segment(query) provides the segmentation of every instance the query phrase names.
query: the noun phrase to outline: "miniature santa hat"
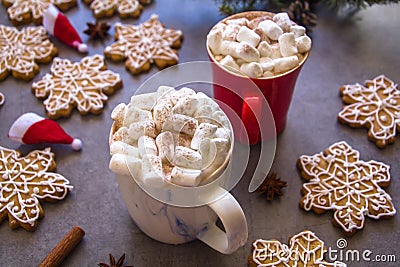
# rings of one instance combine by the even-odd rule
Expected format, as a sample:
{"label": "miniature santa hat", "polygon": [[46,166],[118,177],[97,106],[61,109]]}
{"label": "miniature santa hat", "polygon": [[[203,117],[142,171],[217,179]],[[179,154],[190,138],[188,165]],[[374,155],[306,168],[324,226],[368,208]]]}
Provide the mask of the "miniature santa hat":
{"label": "miniature santa hat", "polygon": [[44,13],[43,18],[43,24],[46,30],[51,34],[65,43],[75,48],[80,52],[84,53],[88,51],[87,45],[83,43],[79,35],[66,16],[57,9],[54,5],[50,4],[47,9]]}
{"label": "miniature santa hat", "polygon": [[10,139],[24,144],[51,143],[71,144],[73,150],[79,151],[82,147],[82,143],[80,139],[75,139],[70,136],[63,130],[59,124],[54,121],[40,116],[34,113],[25,113],[18,118],[12,125],[9,131],[8,136]]}

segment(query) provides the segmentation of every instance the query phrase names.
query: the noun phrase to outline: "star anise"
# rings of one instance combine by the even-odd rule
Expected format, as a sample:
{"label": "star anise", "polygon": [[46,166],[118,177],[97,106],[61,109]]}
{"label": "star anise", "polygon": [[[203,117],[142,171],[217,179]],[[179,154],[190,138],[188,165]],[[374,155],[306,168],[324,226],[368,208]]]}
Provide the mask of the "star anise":
{"label": "star anise", "polygon": [[283,195],[282,188],[286,187],[287,186],[287,182],[280,179],[275,172],[271,172],[273,173],[268,174],[264,181],[263,182],[257,190],[258,194],[266,194],[266,199],[269,201],[273,200],[277,195],[278,197]]}
{"label": "star anise", "polygon": [[105,263],[99,263],[98,266],[101,267],[134,267],[132,266],[127,266],[123,265],[123,263],[125,259],[125,253],[117,260],[119,261],[115,262],[115,259],[112,254],[109,254],[110,264],[111,265],[109,265]]}
{"label": "star anise", "polygon": [[110,28],[110,25],[106,22],[102,22],[96,21],[95,24],[88,22],[87,24],[88,28],[85,30],[84,31],[85,34],[89,35],[89,39],[97,39],[104,40],[109,34],[108,32]]}

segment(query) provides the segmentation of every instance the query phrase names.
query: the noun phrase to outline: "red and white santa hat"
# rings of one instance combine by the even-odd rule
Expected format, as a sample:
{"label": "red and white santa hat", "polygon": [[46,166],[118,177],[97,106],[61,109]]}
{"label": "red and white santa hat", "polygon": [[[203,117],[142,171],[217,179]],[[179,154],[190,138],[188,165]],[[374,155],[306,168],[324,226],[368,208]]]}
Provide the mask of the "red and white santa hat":
{"label": "red and white santa hat", "polygon": [[71,144],[73,150],[79,151],[82,147],[82,141],[79,139],[75,139],[68,135],[61,127],[58,123],[54,121],[40,116],[34,113],[25,113],[18,118],[12,125],[9,131],[8,136],[10,139],[24,144],[51,143]]}
{"label": "red and white santa hat", "polygon": [[80,52],[84,53],[88,52],[88,48],[86,44],[83,43],[79,35],[66,16],[62,13],[52,4],[50,4],[47,9],[44,13],[43,18],[43,24],[46,30],[51,34],[65,43],[75,48]]}

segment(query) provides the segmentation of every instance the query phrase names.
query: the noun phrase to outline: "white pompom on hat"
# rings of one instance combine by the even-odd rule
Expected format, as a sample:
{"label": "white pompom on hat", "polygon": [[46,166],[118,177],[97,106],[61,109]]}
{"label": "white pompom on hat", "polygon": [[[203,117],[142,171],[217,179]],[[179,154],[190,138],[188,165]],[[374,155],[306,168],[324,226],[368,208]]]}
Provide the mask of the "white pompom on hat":
{"label": "white pompom on hat", "polygon": [[88,48],[86,44],[83,43],[79,35],[66,16],[57,9],[54,5],[50,4],[46,11],[44,12],[43,19],[43,24],[46,30],[51,34],[65,43],[77,49],[79,52],[84,53],[88,52]]}
{"label": "white pompom on hat", "polygon": [[77,151],[81,150],[82,146],[82,141],[79,139],[73,138],[66,133],[58,123],[54,121],[40,116],[34,113],[24,113],[13,123],[9,131],[8,136],[10,139],[24,144],[51,143],[56,143],[67,144],[71,145],[72,149]]}

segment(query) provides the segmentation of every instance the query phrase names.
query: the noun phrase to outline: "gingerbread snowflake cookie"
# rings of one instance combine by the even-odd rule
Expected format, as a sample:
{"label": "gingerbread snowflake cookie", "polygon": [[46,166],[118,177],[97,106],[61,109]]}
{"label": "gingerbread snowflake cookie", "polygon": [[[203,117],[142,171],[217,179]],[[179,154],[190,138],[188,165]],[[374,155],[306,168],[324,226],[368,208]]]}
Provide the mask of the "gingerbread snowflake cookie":
{"label": "gingerbread snowflake cookie", "polygon": [[400,129],[400,92],[397,88],[396,84],[382,74],[374,79],[365,81],[365,86],[358,84],[341,86],[340,91],[344,103],[346,104],[338,115],[338,120],[353,127],[364,127],[369,128],[368,137],[375,142],[378,147],[383,148],[395,141],[397,131]]}
{"label": "gingerbread snowflake cookie", "polygon": [[328,210],[334,210],[333,223],[342,229],[347,236],[351,236],[358,230],[363,228],[366,216],[375,219],[384,218],[394,216],[396,212],[390,196],[381,187],[389,186],[390,180],[389,166],[383,163],[372,160],[367,162],[360,160],[359,152],[348,145],[345,141],[333,144],[322,153],[311,156],[302,155],[297,162],[298,167],[301,171],[301,176],[308,182],[303,185],[302,190],[303,196],[300,201],[300,207],[307,211],[312,210],[318,214],[324,213]]}
{"label": "gingerbread snowflake cookie", "polygon": [[40,80],[32,84],[32,90],[36,97],[41,99],[45,99],[44,104],[48,117],[54,119],[61,117],[68,117],[75,106],[81,114],[89,114],[87,113],[97,114],[101,113],[105,103],[108,99],[107,95],[111,95],[115,90],[122,87],[122,80],[119,74],[113,72],[107,69],[103,56],[98,55],[84,57],[80,62],[74,63],[67,59],[55,58],[51,67],[51,73],[46,75]]}
{"label": "gingerbread snowflake cookie", "polygon": [[126,60],[126,68],[133,74],[137,74],[144,71],[148,71],[153,63],[161,69],[178,63],[178,58],[177,51],[173,49],[181,47],[181,41],[183,36],[181,31],[165,28],[160,22],[157,15],[152,15],[149,20],[137,26],[131,25],[125,25],[118,23],[115,26],[115,37],[116,41],[104,50],[104,55],[114,61],[121,61]]}
{"label": "gingerbread snowflake cookie", "polygon": [[16,25],[28,24],[31,22],[38,24],[42,23],[43,14],[51,3],[58,7],[60,10],[65,11],[72,7],[77,5],[77,0],[2,0],[3,5],[7,8],[8,15],[13,24]]}
{"label": "gingerbread snowflake cookie", "polygon": [[280,267],[303,266],[318,266],[322,267],[325,266],[346,267],[344,263],[337,261],[329,263],[324,260],[324,256],[326,249],[324,242],[311,231],[305,230],[296,235],[292,236],[289,240],[289,246],[276,240],[267,240],[259,239],[253,242],[252,253],[247,260],[250,267]]}
{"label": "gingerbread snowflake cookie", "polygon": [[150,4],[151,0],[83,0],[85,3],[90,5],[90,7],[93,11],[95,17],[97,18],[110,17],[114,15],[114,13],[118,13],[121,18],[125,18],[130,17],[136,18],[140,16],[142,9],[142,4]]}
{"label": "gingerbread snowflake cookie", "polygon": [[8,216],[10,228],[14,229],[18,227],[22,227],[29,231],[34,231],[37,226],[37,220],[45,214],[40,204],[40,201],[49,201],[53,202],[64,198],[72,187],[67,179],[59,174],[51,172],[55,169],[56,165],[54,159],[54,155],[49,148],[42,150],[36,150],[23,157],[18,151],[5,148],[0,146],[0,222]]}
{"label": "gingerbread snowflake cookie", "polygon": [[29,27],[23,28],[20,32],[17,28],[1,25],[0,26],[0,81],[6,79],[11,73],[16,79],[31,80],[39,71],[39,67],[36,63],[49,63],[57,53],[57,49],[49,40],[46,30],[42,27]]}

